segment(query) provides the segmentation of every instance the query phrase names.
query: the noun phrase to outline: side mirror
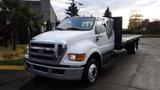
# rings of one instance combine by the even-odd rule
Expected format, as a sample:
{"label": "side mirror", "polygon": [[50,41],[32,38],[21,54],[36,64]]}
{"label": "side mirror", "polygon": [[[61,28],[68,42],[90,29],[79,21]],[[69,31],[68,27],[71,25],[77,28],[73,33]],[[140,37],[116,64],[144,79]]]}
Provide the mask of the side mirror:
{"label": "side mirror", "polygon": [[105,23],[102,25],[106,28],[107,27]]}

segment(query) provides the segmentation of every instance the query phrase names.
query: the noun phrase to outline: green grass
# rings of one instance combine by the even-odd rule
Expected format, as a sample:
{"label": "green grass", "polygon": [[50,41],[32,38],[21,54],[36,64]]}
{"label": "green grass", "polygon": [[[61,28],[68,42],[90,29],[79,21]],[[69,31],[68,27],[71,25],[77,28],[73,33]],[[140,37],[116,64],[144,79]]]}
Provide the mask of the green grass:
{"label": "green grass", "polygon": [[[14,51],[12,51],[11,47],[8,48],[0,47],[0,61],[11,60],[23,58],[24,54],[24,52],[26,45],[17,45],[17,46],[16,50],[17,48],[16,52]],[[8,56],[12,56],[9,54],[11,54],[14,53],[12,57],[10,58],[5,58]]]}
{"label": "green grass", "polygon": [[25,63],[25,59],[23,57],[22,59],[12,60],[0,61],[0,64],[1,66],[6,65],[24,65]]}
{"label": "green grass", "polygon": [[[0,47],[0,53],[4,53],[5,52],[11,51],[11,47],[8,48]],[[25,49],[26,45],[17,45],[17,51],[23,51]]]}
{"label": "green grass", "polygon": [[[15,65],[24,65],[25,62],[24,57],[24,52],[26,45],[17,45],[17,51],[16,52],[12,51],[11,47],[8,48],[0,47],[0,65],[12,65],[10,66]],[[17,53],[18,55],[15,54],[15,57],[13,54],[13,57],[9,59],[8,59],[3,56],[7,56],[5,55],[10,56],[11,53]]]}

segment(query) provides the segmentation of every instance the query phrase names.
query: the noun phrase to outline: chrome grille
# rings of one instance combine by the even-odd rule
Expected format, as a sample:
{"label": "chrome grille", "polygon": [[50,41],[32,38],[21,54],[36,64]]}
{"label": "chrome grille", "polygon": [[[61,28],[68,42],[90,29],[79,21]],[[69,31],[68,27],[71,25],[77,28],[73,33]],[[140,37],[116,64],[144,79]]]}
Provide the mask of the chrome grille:
{"label": "chrome grille", "polygon": [[[45,50],[43,50],[43,53],[48,54],[52,54],[53,56],[54,52],[53,51]],[[37,49],[30,49],[30,52],[39,53],[39,50]]]}
{"label": "chrome grille", "polygon": [[30,45],[29,56],[31,59],[35,59],[42,60],[52,61],[56,59],[55,56],[55,48],[54,50],[55,45],[53,44],[49,44],[35,43],[31,43]]}
{"label": "chrome grille", "polygon": [[66,51],[66,47],[63,46],[65,45],[58,43],[53,43],[51,44],[32,42],[30,43],[29,52],[29,59],[32,61],[40,62],[43,63],[48,64],[46,63],[52,64],[50,63],[54,64],[58,64],[61,60],[64,55],[65,51]]}
{"label": "chrome grille", "polygon": [[52,61],[54,59],[52,58],[56,58],[48,55],[49,56],[42,56],[35,54],[31,53],[33,54],[30,54],[30,57],[34,59],[35,58],[36,59],[43,60],[47,60]]}
{"label": "chrome grille", "polygon": [[54,48],[56,46],[53,44],[48,44],[36,43],[31,43],[32,48],[33,46],[40,47],[45,47],[50,48]]}

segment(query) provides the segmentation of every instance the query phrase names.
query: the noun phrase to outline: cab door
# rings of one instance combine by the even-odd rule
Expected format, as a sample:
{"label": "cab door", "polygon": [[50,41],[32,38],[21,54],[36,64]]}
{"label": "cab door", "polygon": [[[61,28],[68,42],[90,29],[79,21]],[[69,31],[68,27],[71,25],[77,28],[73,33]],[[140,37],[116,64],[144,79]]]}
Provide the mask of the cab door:
{"label": "cab door", "polygon": [[109,21],[103,18],[99,18],[96,20],[95,29],[95,42],[99,48],[99,50],[100,50],[102,54],[104,54],[111,51],[112,49],[113,51],[114,45],[114,40],[113,29],[112,31],[109,27]]}

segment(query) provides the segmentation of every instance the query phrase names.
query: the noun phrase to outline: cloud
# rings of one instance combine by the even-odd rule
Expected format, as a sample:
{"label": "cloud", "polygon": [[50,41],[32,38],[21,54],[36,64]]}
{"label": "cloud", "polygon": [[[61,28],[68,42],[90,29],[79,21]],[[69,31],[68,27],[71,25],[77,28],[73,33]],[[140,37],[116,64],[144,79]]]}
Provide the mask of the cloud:
{"label": "cloud", "polygon": [[135,4],[138,5],[136,6],[143,7],[155,4],[157,1],[155,0],[147,0],[149,1],[143,0],[141,0]]}
{"label": "cloud", "polygon": [[[79,2],[83,3],[83,5],[77,7],[80,9],[79,12],[80,15],[90,16],[91,15],[100,17],[103,16],[105,9],[106,11],[107,6],[109,6],[112,12],[113,16],[123,16],[123,27],[126,28],[127,28],[129,19],[131,12],[131,10],[138,10],[143,14],[144,18],[149,18],[151,20],[155,18],[160,18],[160,12],[158,12],[160,8],[160,1],[158,0],[76,0]],[[58,17],[58,19],[62,20],[65,16],[66,18],[65,10],[68,6],[69,5],[65,3],[70,1],[68,0],[51,0],[51,2],[53,6]]]}

